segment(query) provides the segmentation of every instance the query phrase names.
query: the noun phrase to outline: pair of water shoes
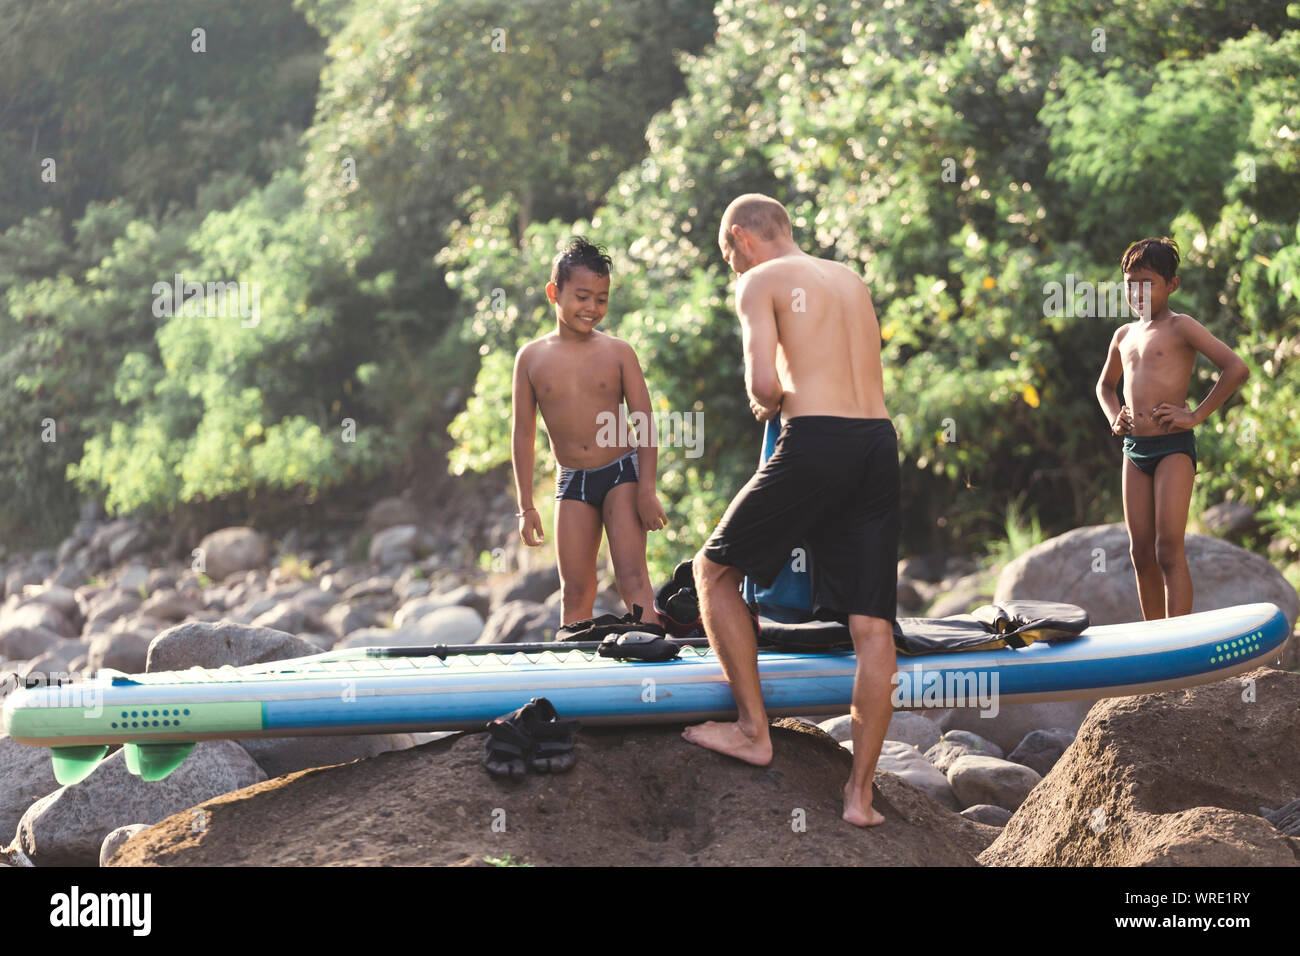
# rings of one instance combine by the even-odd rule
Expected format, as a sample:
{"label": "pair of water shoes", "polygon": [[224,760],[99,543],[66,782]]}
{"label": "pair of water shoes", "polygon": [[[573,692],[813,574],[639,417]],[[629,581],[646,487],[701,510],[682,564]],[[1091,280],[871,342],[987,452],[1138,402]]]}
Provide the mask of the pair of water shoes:
{"label": "pair of water shoes", "polygon": [[520,779],[530,770],[535,773],[562,773],[572,768],[576,760],[574,735],[581,728],[577,721],[559,719],[556,710],[549,700],[543,697],[531,699],[529,703],[515,711],[493,720],[487,724],[488,735],[483,761],[485,768],[494,776]]}

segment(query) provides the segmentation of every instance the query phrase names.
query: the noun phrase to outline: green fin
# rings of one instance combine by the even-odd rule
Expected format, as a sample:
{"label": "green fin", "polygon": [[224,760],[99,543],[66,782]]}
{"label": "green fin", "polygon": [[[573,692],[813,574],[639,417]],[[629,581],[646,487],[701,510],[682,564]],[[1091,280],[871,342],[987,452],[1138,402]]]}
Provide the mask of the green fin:
{"label": "green fin", "polygon": [[129,771],[147,781],[158,781],[165,778],[183,763],[193,749],[194,742],[180,742],[176,743],[124,744],[126,765]]}
{"label": "green fin", "polygon": [[65,786],[79,783],[89,775],[108,753],[109,745],[83,745],[79,746],[56,746],[51,748],[54,775],[58,783]]}

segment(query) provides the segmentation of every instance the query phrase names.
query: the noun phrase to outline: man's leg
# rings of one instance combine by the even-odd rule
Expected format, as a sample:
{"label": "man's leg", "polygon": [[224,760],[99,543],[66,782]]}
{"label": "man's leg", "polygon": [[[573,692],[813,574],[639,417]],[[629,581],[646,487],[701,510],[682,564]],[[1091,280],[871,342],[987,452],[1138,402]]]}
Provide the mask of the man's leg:
{"label": "man's leg", "polygon": [[654,610],[654,594],[650,582],[646,561],[646,534],[637,511],[637,494],[639,487],[638,482],[626,482],[612,488],[606,495],[603,505],[603,519],[617,588],[629,613],[635,604],[643,608],[643,620],[653,623],[657,620]]}
{"label": "man's leg", "polygon": [[1130,540],[1130,552],[1136,575],[1139,598],[1144,621],[1165,617],[1164,581],[1156,559],[1153,479],[1126,459],[1123,465],[1122,478],[1124,513]]}
{"label": "man's leg", "polygon": [[759,766],[768,765],[773,757],[767,717],[762,697],[757,660],[757,649],[751,617],[739,589],[743,576],[739,570],[719,564],[705,557],[702,551],[694,559],[695,579],[705,631],[730,685],[737,705],[738,718],[736,722],[708,722],[688,727],[682,734],[688,741]]}
{"label": "man's leg", "polygon": [[596,564],[602,530],[600,512],[593,506],[585,502],[573,500],[562,500],[556,502],[555,541],[562,596],[562,625],[590,619],[593,615],[596,586]]}
{"label": "man's leg", "polygon": [[1184,538],[1195,473],[1191,458],[1185,454],[1175,453],[1164,457],[1157,467],[1154,479],[1154,496],[1155,558],[1163,577],[1167,617],[1171,617],[1190,613],[1193,602],[1193,587],[1185,553]]}
{"label": "man's leg", "polygon": [[885,817],[872,808],[872,786],[875,768],[893,711],[892,697],[897,664],[892,624],[882,619],[861,615],[849,615],[849,625],[856,656],[856,670],[851,710],[853,750],[853,764],[849,780],[845,787],[843,819],[858,826],[873,826],[885,822]]}

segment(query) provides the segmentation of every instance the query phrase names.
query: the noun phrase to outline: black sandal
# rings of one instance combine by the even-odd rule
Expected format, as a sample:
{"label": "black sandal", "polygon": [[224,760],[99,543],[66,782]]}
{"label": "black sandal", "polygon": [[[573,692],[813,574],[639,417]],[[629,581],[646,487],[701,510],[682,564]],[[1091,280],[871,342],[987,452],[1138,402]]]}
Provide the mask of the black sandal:
{"label": "black sandal", "polygon": [[577,721],[559,720],[555,709],[547,698],[533,698],[528,704],[487,724],[488,736],[485,747],[484,766],[492,775],[519,779],[530,769],[538,773],[559,773],[571,769],[576,761],[574,734],[581,728]]}

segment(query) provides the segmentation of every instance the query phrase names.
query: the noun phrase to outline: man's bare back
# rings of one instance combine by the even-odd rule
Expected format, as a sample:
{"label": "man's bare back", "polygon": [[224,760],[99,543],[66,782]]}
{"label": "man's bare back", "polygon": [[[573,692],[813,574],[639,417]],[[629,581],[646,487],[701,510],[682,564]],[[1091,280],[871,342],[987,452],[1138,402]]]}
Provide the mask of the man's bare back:
{"label": "man's bare back", "polygon": [[856,826],[878,826],[885,818],[872,805],[872,778],[892,711],[892,676],[896,669],[892,625],[896,612],[896,569],[900,495],[897,440],[883,397],[879,326],[864,282],[846,266],[804,254],[795,244],[788,212],[772,197],[746,193],[727,206],[719,232],[719,250],[739,277],[735,294],[744,347],[745,383],[751,410],[760,422],[785,417],[776,451],[741,490],[693,562],[704,628],[736,700],[736,722],[711,721],[689,727],[682,734],[691,743],[763,767],[773,754],[752,626],[739,586],[744,575],[766,586],[787,562],[795,545],[804,542],[817,568],[812,595],[814,606],[845,615],[858,663],[852,700],[853,768],[845,788],[843,819]]}
{"label": "man's bare back", "polygon": [[1181,407],[1185,405],[1197,354],[1182,327],[1192,320],[1189,316],[1171,312],[1167,317],[1150,321],[1140,320],[1129,323],[1118,331],[1116,341],[1122,360],[1125,401],[1133,416],[1132,436],[1164,435],[1170,430],[1157,422],[1153,416],[1155,409],[1166,403]]}
{"label": "man's bare back", "polygon": [[825,415],[852,418],[888,418],[883,395],[879,326],[866,285],[858,275],[845,265],[797,252],[764,262],[745,273],[741,280],[747,285],[741,299],[756,294],[769,301],[777,328],[776,366],[782,388],[781,413],[786,419],[807,415]]}
{"label": "man's bare back", "polygon": [[574,469],[597,468],[611,463],[628,451],[629,446],[622,444],[604,445],[597,442],[601,422],[623,417],[624,388],[623,369],[633,350],[627,343],[601,332],[592,332],[584,341],[564,341],[553,332],[528,344],[520,353],[521,368],[531,385],[548,433],[554,457],[561,466]]}

